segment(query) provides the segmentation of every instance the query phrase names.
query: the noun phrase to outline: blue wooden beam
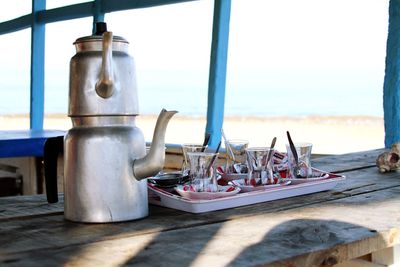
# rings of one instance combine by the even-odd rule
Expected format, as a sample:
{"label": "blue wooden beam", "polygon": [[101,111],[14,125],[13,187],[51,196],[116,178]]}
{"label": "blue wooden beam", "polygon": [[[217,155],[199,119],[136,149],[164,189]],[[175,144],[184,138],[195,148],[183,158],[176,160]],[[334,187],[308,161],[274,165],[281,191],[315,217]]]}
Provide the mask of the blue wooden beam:
{"label": "blue wooden beam", "polygon": [[43,129],[44,111],[44,93],[45,49],[45,24],[37,22],[37,12],[46,9],[46,0],[32,0],[31,43],[31,71],[30,110],[30,128],[37,130]]}
{"label": "blue wooden beam", "polygon": [[103,9],[105,13],[119,11],[126,10],[130,9],[145,8],[164,5],[180,3],[195,1],[199,1],[197,0],[145,0],[147,1],[139,0],[120,0],[116,1],[112,0],[103,0]]}
{"label": "blue wooden beam", "polygon": [[[94,12],[94,2],[89,2],[78,4],[46,10],[39,10],[36,14],[35,22],[42,24],[56,22],[87,17],[93,16]],[[0,35],[14,32],[25,29],[31,27],[32,20],[32,14],[28,14],[18,18],[6,21],[0,23]]]}
{"label": "blue wooden beam", "polygon": [[[111,12],[131,9],[152,7],[162,5],[181,3],[193,1],[199,1],[197,0],[149,0],[145,1],[139,0],[121,0],[117,1],[113,0],[95,0],[87,2],[51,9],[45,10],[40,10],[37,14],[36,21],[39,23],[50,23],[93,16],[95,14],[103,14]],[[31,26],[31,14],[29,14],[21,17],[0,23],[0,34],[4,34],[13,32],[28,28]],[[99,16],[99,21],[103,21],[100,18]]]}
{"label": "blue wooden beam", "polygon": [[208,96],[207,117],[206,133],[212,134],[209,144],[210,147],[215,148],[221,139],[221,131],[223,123],[224,113],[225,92],[227,61],[228,49],[231,0],[215,0],[214,9],[213,28],[211,50],[211,57],[210,64]]}
{"label": "blue wooden beam", "polygon": [[14,32],[26,29],[32,26],[31,25],[32,18],[31,14],[28,14],[15,19],[0,23],[0,34],[5,34]]}
{"label": "blue wooden beam", "polygon": [[81,18],[93,16],[94,1],[90,1],[92,2],[88,2],[77,4],[46,10],[40,11],[38,15],[38,22],[43,23],[49,23],[68,20]]}
{"label": "blue wooden beam", "polygon": [[389,6],[389,26],[387,44],[386,63],[383,94],[384,119],[385,133],[385,147],[389,147],[393,144],[400,141],[400,37],[400,0],[391,0]]}
{"label": "blue wooden beam", "polygon": [[99,22],[104,22],[105,17],[105,13],[103,11],[102,4],[103,0],[96,0],[94,1],[93,12],[93,22],[92,33],[95,34],[96,30],[96,23]]}

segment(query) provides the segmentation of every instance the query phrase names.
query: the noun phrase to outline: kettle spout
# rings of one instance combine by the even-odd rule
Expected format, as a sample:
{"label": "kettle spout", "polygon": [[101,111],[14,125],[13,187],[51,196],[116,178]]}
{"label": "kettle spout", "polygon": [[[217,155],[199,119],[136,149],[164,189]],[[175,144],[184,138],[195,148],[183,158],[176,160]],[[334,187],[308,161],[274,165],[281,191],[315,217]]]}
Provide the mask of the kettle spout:
{"label": "kettle spout", "polygon": [[138,180],[152,176],[156,174],[163,169],[165,158],[165,135],[168,122],[177,111],[168,111],[163,109],[160,114],[157,120],[153,136],[152,144],[148,153],[145,157],[135,160],[133,164],[133,171],[134,177]]}

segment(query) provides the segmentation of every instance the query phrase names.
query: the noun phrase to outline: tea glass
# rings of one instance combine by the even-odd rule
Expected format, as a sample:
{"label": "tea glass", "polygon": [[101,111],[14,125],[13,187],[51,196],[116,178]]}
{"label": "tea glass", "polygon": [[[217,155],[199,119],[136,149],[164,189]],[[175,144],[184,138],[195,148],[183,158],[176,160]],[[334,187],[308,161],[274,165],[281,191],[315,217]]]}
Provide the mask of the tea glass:
{"label": "tea glass", "polygon": [[225,142],[227,158],[225,169],[226,174],[227,173],[247,173],[246,154],[246,150],[248,147],[249,142],[247,140],[233,139],[232,140],[228,140]]}
{"label": "tea glass", "polygon": [[187,175],[190,169],[190,165],[189,160],[187,153],[190,152],[204,152],[207,148],[207,146],[204,146],[200,144],[191,144],[187,143],[182,145],[183,160],[182,169],[182,174]]}
{"label": "tea glass", "polygon": [[[257,185],[274,184],[273,167],[273,163],[272,159],[273,151],[270,147],[251,147],[246,149],[247,162],[249,170],[248,177],[246,180],[246,184],[251,185]],[[271,155],[268,160],[268,155],[271,150]]]}
{"label": "tea glass", "polygon": [[216,177],[215,172],[215,166],[216,158],[219,154],[208,152],[187,152],[190,169],[189,178],[190,176],[190,184],[192,188],[197,192],[218,192],[218,186]]}
{"label": "tea glass", "polygon": [[293,154],[290,145],[286,144],[288,163],[287,178],[308,178],[312,177],[311,159],[312,143],[295,143],[294,146],[296,150],[298,156],[298,160],[297,164]]}

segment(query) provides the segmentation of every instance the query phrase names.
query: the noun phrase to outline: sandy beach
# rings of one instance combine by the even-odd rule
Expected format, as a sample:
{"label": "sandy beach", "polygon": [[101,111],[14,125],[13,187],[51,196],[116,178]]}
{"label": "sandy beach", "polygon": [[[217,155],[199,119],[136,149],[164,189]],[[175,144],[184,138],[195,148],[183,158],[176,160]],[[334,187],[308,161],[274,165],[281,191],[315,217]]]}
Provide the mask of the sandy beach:
{"label": "sandy beach", "polygon": [[[250,146],[268,146],[274,136],[278,137],[276,148],[285,152],[286,131],[289,130],[295,142],[313,142],[313,154],[338,154],[380,148],[384,147],[384,131],[383,118],[376,117],[350,116],[310,116],[301,118],[285,117],[259,118],[253,117],[226,117],[224,123],[224,131],[229,139],[247,139]],[[171,120],[167,129],[166,142],[174,144],[191,143],[198,143],[202,142],[206,125],[206,118],[187,117],[177,114]],[[0,116],[0,129],[6,130],[29,129],[29,117],[25,115]],[[68,130],[71,126],[70,118],[63,114],[54,114],[45,116],[44,129],[53,129]],[[137,116],[137,126],[143,131],[146,141],[151,141],[157,116],[147,115]]]}

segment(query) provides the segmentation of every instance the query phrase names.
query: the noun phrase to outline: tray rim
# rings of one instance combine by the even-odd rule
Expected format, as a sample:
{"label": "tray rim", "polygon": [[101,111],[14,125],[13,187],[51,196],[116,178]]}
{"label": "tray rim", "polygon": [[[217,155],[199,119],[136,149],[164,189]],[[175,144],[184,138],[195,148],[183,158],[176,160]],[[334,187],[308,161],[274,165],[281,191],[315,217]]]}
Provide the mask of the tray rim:
{"label": "tray rim", "polygon": [[192,213],[200,213],[231,208],[265,202],[286,198],[313,193],[325,191],[332,189],[340,182],[344,181],[347,178],[343,175],[326,172],[331,176],[325,179],[290,185],[286,186],[268,188],[263,190],[259,190],[247,192],[240,192],[234,195],[225,197],[207,200],[188,199],[179,195],[176,195],[150,184],[148,184],[149,196],[149,203],[152,204],[184,211]]}

